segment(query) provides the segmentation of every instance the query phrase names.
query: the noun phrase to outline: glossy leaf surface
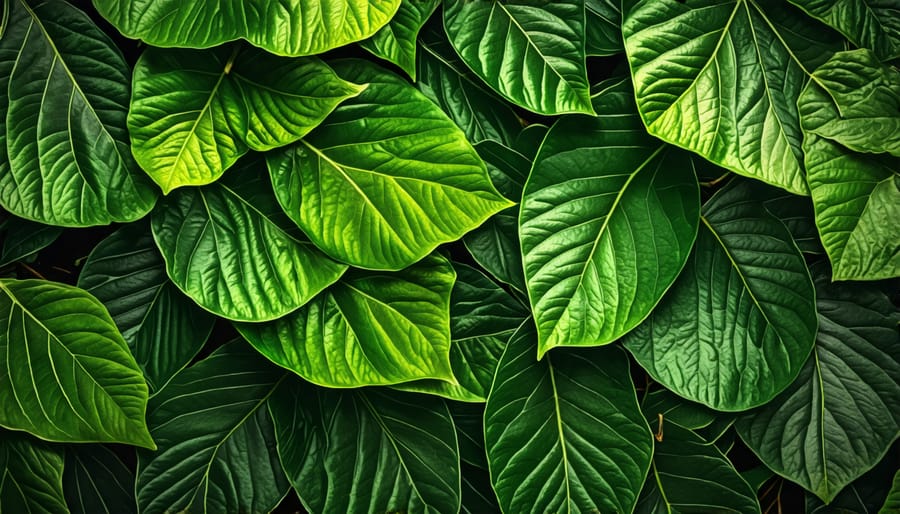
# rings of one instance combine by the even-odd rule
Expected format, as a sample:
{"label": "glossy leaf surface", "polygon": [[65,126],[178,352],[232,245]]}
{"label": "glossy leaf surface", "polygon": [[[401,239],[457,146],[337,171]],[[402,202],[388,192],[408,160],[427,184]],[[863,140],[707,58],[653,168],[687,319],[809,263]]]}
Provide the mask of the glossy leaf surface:
{"label": "glossy leaf surface", "polygon": [[648,471],[652,453],[652,437],[638,406],[625,355],[615,348],[570,351],[548,354],[541,362],[535,361],[537,337],[533,327],[524,324],[511,338],[499,364],[486,406],[484,426],[486,447],[493,485],[504,512],[573,512],[588,511],[631,512]]}
{"label": "glossy leaf surface", "polygon": [[63,487],[67,504],[70,512],[76,514],[126,514],[137,513],[137,508],[134,489],[135,479],[133,471],[124,465],[112,450],[100,445],[70,447],[66,449],[63,479]]}
{"label": "glossy leaf surface", "polygon": [[841,489],[878,463],[900,432],[900,314],[885,295],[873,287],[861,284],[832,284],[826,270],[821,266],[816,268],[817,304],[820,323],[815,349],[795,382],[770,404],[739,419],[737,427],[742,439],[772,469],[805,487],[826,502],[830,502]]}
{"label": "glossy leaf surface", "polygon": [[699,189],[690,155],[646,135],[635,111],[629,88],[618,84],[595,98],[599,117],[593,119],[571,118],[559,120],[548,132],[524,189],[519,224],[525,274],[540,341],[538,357],[556,346],[593,346],[611,343],[633,328],[647,316],[678,275],[689,254],[695,238],[699,216]]}
{"label": "glossy leaf surface", "polygon": [[202,307],[225,318],[241,321],[264,321],[279,318],[300,307],[342,275],[346,267],[329,259],[302,235],[280,209],[260,159],[251,158],[234,170],[233,174],[203,188],[181,189],[166,198],[162,208],[152,218],[153,235],[166,263],[167,274],[177,286]]}
{"label": "glossy leaf surface", "polygon": [[455,273],[447,259],[433,256],[397,273],[350,271],[339,281],[292,314],[269,323],[244,323],[236,325],[241,334],[261,353],[277,364],[290,370],[311,382],[331,387],[354,387],[390,384],[425,378],[453,380],[449,357],[450,345],[449,304]]}
{"label": "glossy leaf surface", "polygon": [[808,13],[838,30],[857,46],[872,49],[881,60],[886,61],[900,57],[900,7],[895,0],[790,0],[796,5],[802,8]]}
{"label": "glossy leaf surface", "polygon": [[796,194],[809,194],[804,178],[800,128],[796,104],[799,93],[808,80],[808,74],[840,47],[840,36],[812,23],[802,11],[781,0],[749,0],[681,2],[676,0],[644,0],[625,3],[623,26],[625,45],[634,80],[638,107],[649,132],[671,143],[696,152],[713,162],[737,173],[759,179]]}
{"label": "glossy leaf surface", "polygon": [[441,243],[455,240],[510,203],[496,192],[480,159],[462,133],[437,107],[399,77],[364,61],[348,60],[334,64],[335,70],[341,76],[369,84],[364,92],[341,105],[321,125],[298,144],[268,157],[271,176],[280,204],[317,246],[334,258],[358,267],[389,270],[401,269],[421,259]]}
{"label": "glossy leaf surface", "polygon": [[367,514],[371,512],[416,512],[433,513],[458,512],[460,507],[459,455],[453,422],[443,401],[435,397],[375,389],[338,391],[315,387],[298,381],[286,381],[270,400],[270,408],[275,423],[279,454],[288,476],[307,510],[314,512],[334,512]]}
{"label": "glossy leaf surface", "polygon": [[359,43],[362,47],[379,57],[395,64],[414,80],[416,79],[416,64],[417,38],[419,31],[438,6],[441,0],[401,0],[400,7],[390,22],[369,38]]}
{"label": "glossy leaf surface", "polygon": [[61,226],[90,226],[135,220],[148,213],[156,201],[157,191],[137,167],[129,149],[125,122],[130,88],[129,68],[112,41],[82,12],[64,2],[44,2],[33,6],[23,0],[14,0],[4,4],[3,36],[0,40],[0,201],[5,209],[23,218]]}
{"label": "glossy leaf surface", "polygon": [[0,511],[15,513],[68,513],[63,491],[62,481],[64,461],[61,449],[47,444],[25,434],[3,431],[0,434]]}
{"label": "glossy leaf surface", "polygon": [[768,213],[760,202],[751,195],[753,184],[743,180],[735,180],[704,205],[696,244],[684,270],[648,319],[625,337],[625,346],[652,377],[670,390],[688,399],[725,411],[743,410],[766,403],[791,383],[800,371],[813,346],[817,327],[814,290],[805,262],[784,225]]}
{"label": "glossy leaf surface", "polygon": [[275,433],[265,404],[284,375],[243,342],[237,341],[222,346],[206,359],[179,373],[151,402],[148,412],[148,423],[155,439],[159,441],[158,452],[139,452],[136,492],[139,511],[150,514],[161,512],[270,512],[286,494],[289,489],[273,443]]}
{"label": "glossy leaf surface", "polygon": [[274,4],[265,0],[202,0],[186,3],[179,0],[93,0],[99,13],[127,37],[140,39],[153,46],[171,47],[207,48],[241,38],[272,53],[280,55],[307,55],[316,54],[369,37],[391,19],[400,4],[400,0],[288,0]]}
{"label": "glossy leaf surface", "polygon": [[0,283],[0,395],[0,426],[27,431],[47,440],[74,442],[117,442],[152,448],[156,446],[148,433],[144,417],[147,404],[148,391],[139,368],[107,311],[99,301],[84,291],[72,286],[40,280],[22,280],[2,279]]}
{"label": "glossy leaf surface", "polygon": [[585,62],[585,0],[562,0],[551,2],[543,2],[532,0],[516,0],[501,2],[474,2],[463,0],[446,0],[443,5],[444,26],[451,42],[463,61],[480,77],[497,92],[517,105],[535,112],[548,115],[577,112],[592,114]]}

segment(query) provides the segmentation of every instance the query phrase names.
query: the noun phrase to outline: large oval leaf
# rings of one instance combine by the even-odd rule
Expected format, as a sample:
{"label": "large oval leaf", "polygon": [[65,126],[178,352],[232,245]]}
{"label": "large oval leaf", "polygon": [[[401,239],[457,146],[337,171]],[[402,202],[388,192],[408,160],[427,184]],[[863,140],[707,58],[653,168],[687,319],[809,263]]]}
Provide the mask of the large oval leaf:
{"label": "large oval leaf", "polygon": [[94,5],[103,16],[127,37],[141,39],[151,45],[165,47],[207,48],[241,38],[274,54],[295,56],[317,54],[371,36],[392,18],[401,0],[286,0],[272,6],[268,0],[200,0],[189,2],[178,0],[94,0]]}
{"label": "large oval leaf", "polygon": [[796,381],[770,404],[739,419],[737,425],[740,436],[767,466],[803,486],[828,503],[841,489],[877,464],[900,433],[900,316],[888,297],[871,285],[831,283],[827,269],[816,267],[816,277],[819,330],[815,348]]}
{"label": "large oval leaf", "polygon": [[112,41],[84,14],[65,2],[42,2],[33,7],[23,0],[4,2],[3,36],[0,40],[0,201],[5,209],[21,217],[56,225],[71,226],[101,225],[138,219],[148,213],[156,201],[157,191],[135,164],[129,148],[125,122],[130,88],[130,72],[124,59]]}
{"label": "large oval leaf", "polygon": [[341,76],[368,83],[366,90],[342,105],[300,143],[268,157],[272,180],[281,205],[317,246],[334,258],[362,268],[397,270],[416,262],[442,243],[455,240],[479,225],[492,214],[510,205],[494,188],[479,157],[460,131],[437,107],[399,77],[365,61],[355,60],[337,63],[334,70]]}
{"label": "large oval leaf", "polygon": [[699,215],[699,188],[690,155],[646,135],[633,106],[630,89],[621,83],[612,86],[595,98],[599,115],[596,119],[563,118],[550,129],[538,154],[524,190],[519,223],[525,276],[539,337],[538,357],[556,346],[594,346],[613,342],[641,322],[659,301],[683,267],[695,239]]}
{"label": "large oval leaf", "polygon": [[157,391],[176,373],[190,362],[202,347],[211,333],[216,318],[198,307],[173,284],[166,274],[165,264],[153,239],[148,222],[126,225],[99,243],[90,254],[79,276],[78,285],[99,299],[108,310],[144,374],[149,387]]}
{"label": "large oval leaf", "polygon": [[298,308],[340,277],[347,266],[333,262],[307,241],[280,209],[267,178],[262,160],[253,158],[246,161],[228,177],[203,188],[183,189],[168,197],[152,219],[153,235],[164,258],[169,276],[176,285],[202,307],[220,316],[239,321],[262,321],[276,319]]}
{"label": "large oval leaf", "polygon": [[276,428],[278,451],[287,474],[305,507],[309,512],[360,514],[387,512],[453,513],[460,510],[460,462],[455,429],[447,406],[438,398],[394,391],[386,392],[376,388],[340,391],[316,387],[297,381],[285,381],[268,402]]}
{"label": "large oval leaf", "polygon": [[626,356],[617,348],[582,350],[549,355],[541,362],[535,360],[537,337],[533,327],[527,323],[513,335],[502,357],[487,401],[484,422],[486,447],[493,485],[504,512],[631,512],[648,471],[652,453],[652,436],[638,406]]}
{"label": "large oval leaf", "polygon": [[134,491],[135,479],[133,471],[124,465],[113,451],[101,445],[81,445],[67,447],[65,455],[65,465],[63,475],[63,488],[69,510],[72,514],[137,514],[137,508]]}
{"label": "large oval leaf", "polygon": [[441,0],[402,0],[397,12],[388,24],[383,27],[371,37],[361,42],[360,46],[377,56],[395,64],[414,80],[416,79],[416,61],[417,39],[419,31],[438,6]]}
{"label": "large oval leaf", "polygon": [[649,318],[625,337],[625,346],[652,377],[675,393],[718,410],[731,411],[744,410],[768,402],[792,382],[799,372],[813,346],[817,327],[814,289],[804,260],[784,225],[770,215],[753,195],[753,185],[750,181],[736,180],[718,192],[703,208],[702,222],[694,249],[684,270]]}
{"label": "large oval leaf", "polygon": [[273,441],[275,436],[266,403],[285,374],[270,364],[244,343],[236,341],[223,346],[201,362],[179,373],[151,402],[148,412],[148,423],[159,446],[158,452],[139,452],[136,489],[139,511],[146,514],[180,512],[270,512],[288,492],[289,484],[284,476]]}
{"label": "large oval leaf", "polygon": [[155,449],[144,419],[149,391],[140,370],[121,335],[103,305],[91,295],[73,286],[38,280],[22,280],[2,279],[0,283],[0,399],[0,426],[27,431],[46,440],[74,442],[119,442]]}
{"label": "large oval leaf", "polygon": [[306,305],[289,315],[268,323],[244,323],[236,325],[241,334],[260,352],[275,363],[297,373],[308,381],[331,387],[354,387],[390,384],[425,378],[453,380],[450,362],[449,300],[456,273],[445,258],[432,256],[400,272],[387,274],[353,270]]}
{"label": "large oval leaf", "polygon": [[900,57],[900,7],[895,0],[789,0],[811,15],[823,21],[843,34],[857,46],[872,49],[881,60],[886,61]]}
{"label": "large oval leaf", "polygon": [[781,0],[704,0],[689,2],[674,0],[643,0],[625,3],[623,29],[625,45],[633,75],[638,108],[650,133],[668,142],[696,152],[715,163],[738,173],[759,179],[797,194],[809,194],[804,178],[800,130],[796,101],[810,71],[840,48],[840,36],[812,22],[802,12]]}
{"label": "large oval leaf", "polygon": [[0,431],[0,511],[14,513],[62,513],[69,512],[64,498],[62,481],[64,461],[61,449],[38,440],[24,434]]}
{"label": "large oval leaf", "polygon": [[590,99],[585,60],[585,0],[559,0],[552,2],[530,0],[490,1],[445,0],[443,4],[444,24],[448,37],[459,55],[470,68],[496,91],[517,105],[535,112],[549,115],[574,112],[593,113]]}
{"label": "large oval leaf", "polygon": [[177,187],[188,185],[203,185],[214,181],[242,155],[250,149],[263,151],[297,141],[319,123],[343,100],[358,93],[362,87],[341,80],[320,60],[313,58],[286,59],[238,45],[229,45],[210,50],[178,50],[150,48],[142,54],[136,65],[128,126],[135,157],[140,165],[166,193]]}

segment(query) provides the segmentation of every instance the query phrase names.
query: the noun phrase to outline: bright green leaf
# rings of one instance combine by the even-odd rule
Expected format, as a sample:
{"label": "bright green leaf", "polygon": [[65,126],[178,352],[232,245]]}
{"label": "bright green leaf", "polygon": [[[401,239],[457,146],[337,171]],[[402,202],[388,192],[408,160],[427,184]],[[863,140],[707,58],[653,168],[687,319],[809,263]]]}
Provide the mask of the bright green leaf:
{"label": "bright green leaf", "polygon": [[65,502],[63,491],[63,471],[64,461],[61,449],[20,433],[0,431],[0,511],[12,513],[42,514],[46,513],[61,514],[69,512]]}
{"label": "bright green leaf", "polygon": [[241,38],[274,54],[295,56],[318,54],[371,36],[392,18],[400,4],[400,0],[286,0],[273,4],[266,0],[201,0],[186,2],[179,0],[93,0],[99,13],[127,37],[140,39],[151,45],[165,47],[207,48]]}
{"label": "bright green leaf", "polygon": [[121,335],[103,305],[87,292],[72,286],[39,280],[22,280],[2,279],[0,283],[0,396],[0,426],[27,431],[46,440],[73,442],[119,442],[149,448],[155,448],[144,420],[148,391],[140,370]]}
{"label": "bright green leaf", "polygon": [[159,443],[158,452],[139,452],[136,492],[139,511],[147,514],[177,512],[270,512],[290,490],[273,443],[275,435],[266,402],[286,374],[270,364],[243,342],[236,341],[222,346],[207,358],[178,374],[150,403],[148,422],[154,437]]}
{"label": "bright green leaf", "polygon": [[752,194],[754,183],[736,179],[704,205],[696,244],[684,270],[649,318],[625,337],[625,346],[652,377],[670,390],[686,398],[723,411],[745,410],[768,402],[795,379],[813,347],[817,326],[814,289],[805,262],[785,226],[771,215]]}
{"label": "bright green leaf", "polygon": [[129,149],[126,118],[130,86],[130,73],[124,58],[108,37],[85,14],[64,2],[44,2],[32,7],[23,0],[4,1],[3,35],[0,39],[0,204],[15,215],[49,224],[65,226],[89,226],[136,220],[148,213],[156,202],[157,191],[136,165]]}
{"label": "bright green leaf", "polygon": [[620,2],[613,0],[585,0],[586,17],[585,24],[585,43],[587,55],[596,56],[607,56],[619,54],[624,51],[621,28],[621,11]]}
{"label": "bright green leaf", "polygon": [[623,28],[626,49],[633,76],[638,107],[649,132],[666,141],[698,153],[711,161],[737,173],[759,179],[797,194],[808,195],[804,174],[800,129],[796,101],[812,70],[841,46],[840,36],[814,23],[799,10],[780,0],[701,0],[689,2],[674,0],[625,1]]}
{"label": "bright green leaf", "polygon": [[321,125],[298,144],[268,156],[272,181],[282,207],[319,248],[337,260],[368,269],[399,270],[421,259],[441,243],[454,241],[495,213],[510,205],[494,188],[479,157],[460,131],[434,104],[397,76],[360,59],[335,63],[335,70],[341,76],[368,83],[365,92],[341,105]]}
{"label": "bright green leaf", "polygon": [[449,39],[464,62],[497,92],[517,105],[535,112],[548,115],[578,112],[592,114],[585,60],[585,0],[559,0],[552,2],[531,0],[489,1],[445,0],[443,4],[444,25]]}
{"label": "bright green leaf", "polygon": [[449,262],[442,257],[432,256],[397,273],[382,273],[351,270],[339,281],[292,314],[267,323],[249,323],[235,324],[239,331],[258,351],[277,364],[294,372],[310,382],[331,387],[354,387],[390,384],[425,378],[453,380],[449,357],[450,348],[449,307],[455,273]]}
{"label": "bright green leaf", "polygon": [[737,427],[742,438],[767,466],[803,486],[827,502],[831,501],[840,490],[879,462],[900,433],[900,316],[885,294],[870,286],[859,284],[832,284],[826,271],[817,266],[816,282],[819,330],[815,348],[796,381],[770,404],[739,419]]}
{"label": "bright green leaf", "polygon": [[134,154],[139,164],[166,193],[184,185],[205,185],[218,179],[248,148],[263,151],[297,141],[317,125],[342,101],[357,94],[363,88],[339,79],[323,62],[314,58],[279,58],[257,49],[229,45],[209,50],[178,50],[151,48],[143,53],[135,68],[134,86],[128,120]]}
{"label": "bright green leaf", "polygon": [[360,46],[377,56],[395,64],[414,80],[416,79],[416,58],[417,38],[419,31],[435,10],[440,3],[440,0],[402,0],[397,12],[388,24],[383,27],[371,37],[361,42]]}
{"label": "bright green leaf", "polygon": [[453,423],[445,403],[436,397],[391,391],[387,392],[376,388],[342,391],[316,387],[296,380],[283,383],[269,402],[276,429],[278,451],[287,474],[307,510],[311,512],[361,514],[388,512],[452,513],[460,510],[460,478],[459,455]]}
{"label": "bright green leaf", "polygon": [[137,514],[137,508],[134,489],[135,479],[133,472],[121,462],[114,452],[101,445],[82,445],[67,447],[65,455],[65,466],[63,476],[63,486],[66,500],[70,512],[76,514]]}
{"label": "bright green leaf", "polygon": [[166,274],[165,264],[155,243],[148,223],[137,223],[123,227],[99,243],[90,254],[79,276],[78,285],[101,301],[110,313],[141,369],[151,390],[158,390],[176,373],[190,362],[203,346],[212,331],[215,318],[198,307],[173,284]]}
{"label": "bright green leaf", "polygon": [[894,0],[789,0],[811,15],[821,20],[842,33],[857,46],[872,49],[880,59],[885,61],[900,57],[900,5]]}
{"label": "bright green leaf", "polygon": [[222,180],[202,188],[184,188],[167,197],[152,219],[153,236],[166,262],[167,274],[177,286],[202,307],[218,315],[237,321],[264,321],[279,318],[297,309],[342,275],[347,267],[330,260],[302,235],[280,209],[265,172],[265,167],[260,158],[250,158]]}
{"label": "bright green leaf", "polygon": [[494,487],[504,512],[631,512],[648,471],[652,453],[652,437],[638,406],[626,356],[617,348],[609,348],[551,353],[536,362],[537,336],[533,327],[524,324],[512,337],[501,359],[487,402],[484,422],[486,447]]}
{"label": "bright green leaf", "polygon": [[539,152],[524,190],[519,223],[525,275],[539,336],[538,358],[556,346],[593,346],[611,343],[642,322],[679,274],[696,237],[699,214],[699,190],[691,156],[646,134],[634,109],[630,89],[614,85],[595,99],[599,115],[595,119],[563,118],[550,129]]}
{"label": "bright green leaf", "polygon": [[3,234],[2,247],[0,254],[0,268],[19,260],[26,259],[53,243],[63,232],[63,228],[43,224],[11,216],[0,225],[0,230]]}

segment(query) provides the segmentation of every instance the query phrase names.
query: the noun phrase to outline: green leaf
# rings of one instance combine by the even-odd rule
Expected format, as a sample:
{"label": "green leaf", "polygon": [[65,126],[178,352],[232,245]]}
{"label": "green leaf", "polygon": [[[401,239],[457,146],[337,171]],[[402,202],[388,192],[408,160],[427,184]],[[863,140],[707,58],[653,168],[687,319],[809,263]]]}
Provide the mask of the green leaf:
{"label": "green leaf", "polygon": [[101,445],[68,446],[65,455],[65,466],[63,476],[63,487],[69,511],[76,514],[129,514],[138,512],[134,493],[135,479],[133,472],[122,463],[114,452]]}
{"label": "green leaf", "polygon": [[900,470],[898,470],[894,476],[891,488],[887,498],[886,499],[884,504],[879,511],[879,514],[891,514],[900,511]]}
{"label": "green leaf", "polygon": [[648,136],[635,112],[630,90],[620,83],[596,97],[597,118],[562,118],[549,130],[524,189],[519,223],[525,275],[539,336],[538,358],[556,346],[593,346],[611,343],[643,321],[679,274],[696,237],[699,214],[699,189],[690,155]]}
{"label": "green leaf", "polygon": [[395,64],[414,80],[416,79],[416,42],[419,31],[440,4],[440,0],[401,0],[400,6],[397,12],[388,24],[383,27],[371,37],[361,42],[360,46],[369,51],[376,56]]}
{"label": "green leaf", "polygon": [[418,61],[417,88],[428,98],[442,109],[463,131],[470,142],[476,143],[486,140],[505,142],[512,141],[521,129],[519,119],[510,106],[487,88],[482,81],[473,75],[459,58],[446,38],[443,28],[439,26],[424,29],[420,35]]}
{"label": "green leaf", "polygon": [[370,84],[364,92],[338,107],[321,125],[298,144],[268,156],[269,167],[276,193],[283,208],[319,248],[337,260],[368,269],[398,270],[418,261],[442,243],[456,240],[511,203],[496,192],[479,157],[460,131],[435,105],[397,76],[360,59],[334,64],[337,74]]}
{"label": "green leaf", "polygon": [[448,36],[458,54],[471,69],[497,92],[517,105],[535,112],[549,115],[578,112],[592,114],[585,60],[585,0],[559,0],[552,2],[541,2],[534,0],[513,0],[501,2],[490,2],[459,0],[445,0],[443,4],[444,25]]}
{"label": "green leaf", "polygon": [[126,117],[130,86],[130,73],[126,62],[112,41],[85,14],[62,1],[44,2],[31,6],[23,0],[4,2],[3,36],[0,42],[0,204],[15,215],[49,224],[65,226],[90,226],[135,220],[147,214],[156,202],[157,192],[151,182],[137,167],[131,155],[126,128]]}
{"label": "green leaf", "polygon": [[290,490],[272,441],[276,435],[265,404],[285,374],[267,362],[243,342],[236,341],[222,346],[201,362],[179,373],[150,403],[148,423],[159,446],[158,452],[139,452],[136,491],[139,511],[148,514],[163,512],[270,512]]}
{"label": "green leaf", "polygon": [[761,511],[755,492],[735,469],[729,460],[714,446],[707,443],[693,432],[674,423],[666,423],[662,441],[656,441],[651,472],[634,512],[638,514],[681,512],[754,513]]}
{"label": "green leaf", "polygon": [[294,372],[310,382],[331,387],[354,387],[390,384],[424,378],[453,380],[449,356],[450,347],[449,308],[455,273],[447,259],[435,255],[399,272],[391,274],[353,270],[306,305],[289,315],[267,323],[241,323],[234,326],[258,351],[277,364]]}
{"label": "green leaf", "polygon": [[644,0],[625,3],[623,29],[626,49],[633,76],[638,107],[649,132],[666,141],[698,153],[713,162],[737,173],[762,180],[796,194],[807,195],[808,189],[804,179],[801,137],[796,101],[810,71],[840,48],[840,37],[809,20],[801,11],[780,0],[703,0],[688,2],[673,0]]}
{"label": "green leaf", "polygon": [[166,274],[165,264],[153,239],[149,223],[143,222],[124,226],[99,243],[90,254],[79,276],[78,285],[101,301],[108,310],[140,367],[151,390],[159,390],[181,369],[195,357],[209,337],[216,319],[198,307],[173,284]]}
{"label": "green leaf", "polygon": [[585,0],[586,17],[585,24],[585,43],[587,56],[607,56],[619,54],[624,51],[621,28],[621,10],[620,3],[613,0]]}
{"label": "green leaf", "polygon": [[861,284],[832,284],[826,270],[816,267],[816,277],[819,330],[815,348],[796,381],[769,405],[740,418],[737,424],[739,435],[767,466],[814,493],[826,502],[830,502],[841,489],[877,464],[900,433],[900,334],[897,327],[900,316],[888,298],[874,287]]}
{"label": "green leaf", "polygon": [[178,50],[151,48],[144,52],[136,64],[132,97],[128,123],[134,154],[139,164],[167,194],[175,188],[188,185],[204,185],[215,181],[242,155],[250,149],[264,151],[297,141],[323,120],[340,102],[359,93],[362,87],[341,80],[320,60],[313,58],[281,59],[258,49],[229,45],[209,50]]}
{"label": "green leaf", "polygon": [[843,489],[827,506],[816,496],[807,492],[805,496],[805,513],[810,514],[876,514],[897,514],[895,510],[884,513],[879,512],[887,497],[892,485],[892,475],[900,466],[900,457],[895,448],[874,468]]}
{"label": "green leaf", "polygon": [[63,492],[63,454],[59,447],[52,446],[21,433],[0,431],[0,511],[12,513],[68,513]]}
{"label": "green leaf", "polygon": [[302,235],[280,209],[265,172],[265,167],[260,158],[250,158],[222,180],[202,188],[184,188],[167,197],[152,218],[153,236],[165,260],[168,275],[177,286],[202,307],[225,318],[240,321],[266,321],[281,317],[297,309],[342,275],[347,267],[330,260]]}
{"label": "green leaf", "polygon": [[284,382],[269,402],[276,429],[277,444],[282,463],[305,508],[311,512],[332,512],[368,514],[372,512],[406,512],[451,513],[460,510],[460,469],[456,435],[451,417],[443,401],[432,396],[380,390],[376,388],[342,391],[320,388],[296,380]]}
{"label": "green leaf", "polygon": [[538,338],[533,327],[524,324],[512,337],[502,357],[487,401],[484,424],[487,453],[494,488],[504,512],[631,512],[648,471],[652,453],[652,437],[638,406],[626,356],[617,348],[592,349],[548,354],[542,362],[534,361]]}
{"label": "green leaf", "polygon": [[881,61],[886,61],[900,57],[900,6],[893,0],[791,0],[791,2],[805,10],[809,14],[838,30],[857,46],[872,49]]}
{"label": "green leaf", "polygon": [[119,442],[149,448],[155,448],[144,421],[148,392],[140,370],[123,339],[103,305],[87,292],[72,286],[39,280],[22,280],[2,279],[0,283],[0,396],[0,426],[29,432],[43,439],[70,442]]}
{"label": "green leaf", "polygon": [[815,215],[812,201],[810,197],[803,197],[791,194],[779,189],[758,183],[754,195],[762,200],[767,211],[777,218],[787,227],[799,249],[805,253],[820,254],[825,253],[815,223]]}
{"label": "green leaf", "polygon": [[641,403],[641,409],[652,426],[657,425],[660,415],[665,423],[671,422],[690,430],[697,430],[711,425],[717,419],[717,413],[704,406],[684,399],[665,389],[659,388],[646,394]]}
{"label": "green leaf", "polygon": [[768,402],[795,379],[813,346],[817,327],[814,289],[803,258],[784,225],[768,213],[752,193],[754,183],[744,180],[734,180],[704,205],[696,244],[684,270],[649,318],[623,339],[625,346],[654,379],[681,396],[723,411],[745,410]]}
{"label": "green leaf", "polygon": [[207,48],[241,38],[274,54],[295,56],[318,54],[371,36],[391,19],[400,5],[400,0],[285,0],[274,6],[266,0],[202,0],[186,3],[179,0],[93,0],[99,13],[127,37],[142,40],[150,45],[165,47]]}
{"label": "green leaf", "polygon": [[61,227],[51,226],[15,217],[11,217],[4,221],[0,228],[4,233],[0,255],[0,268],[20,260],[27,259],[56,241],[63,231]]}
{"label": "green leaf", "polygon": [[452,341],[449,356],[455,384],[444,381],[430,380],[412,382],[398,385],[397,389],[434,394],[458,401],[484,402],[493,379],[497,363],[510,336],[529,315],[527,309],[477,269],[461,263],[452,263],[457,275],[450,297],[450,336]]}

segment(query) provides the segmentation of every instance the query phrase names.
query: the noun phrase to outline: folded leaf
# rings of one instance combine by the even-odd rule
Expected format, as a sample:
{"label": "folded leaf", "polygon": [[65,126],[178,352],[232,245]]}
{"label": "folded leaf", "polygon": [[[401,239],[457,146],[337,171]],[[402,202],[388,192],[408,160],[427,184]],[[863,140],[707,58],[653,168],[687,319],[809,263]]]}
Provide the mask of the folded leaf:
{"label": "folded leaf", "polygon": [[63,494],[63,455],[61,449],[20,433],[0,431],[0,511],[15,513],[58,513],[69,512]]}
{"label": "folded leaf", "polygon": [[893,0],[789,0],[794,4],[802,8],[808,13],[839,31],[857,46],[872,49],[880,60],[886,61],[900,57],[900,6]]}
{"label": "folded leaf", "polygon": [[63,487],[69,512],[76,514],[137,514],[137,508],[134,491],[135,479],[133,471],[124,465],[114,452],[101,445],[68,446],[65,453],[65,464],[63,476]]}
{"label": "folded leaf", "polygon": [[401,0],[400,6],[397,12],[388,24],[383,27],[371,37],[361,42],[360,46],[377,56],[395,64],[414,80],[416,79],[416,53],[418,32],[439,5],[441,0]]}

